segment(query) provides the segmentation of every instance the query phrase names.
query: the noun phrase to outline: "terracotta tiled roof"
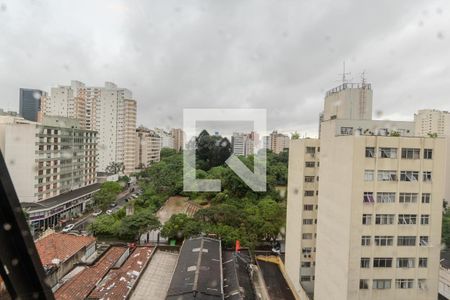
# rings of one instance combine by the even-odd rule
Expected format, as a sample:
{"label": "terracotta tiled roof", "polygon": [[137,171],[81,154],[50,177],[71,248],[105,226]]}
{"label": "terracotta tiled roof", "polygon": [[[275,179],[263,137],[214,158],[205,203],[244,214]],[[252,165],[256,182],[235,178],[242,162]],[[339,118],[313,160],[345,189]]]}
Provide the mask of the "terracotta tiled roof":
{"label": "terracotta tiled roof", "polygon": [[44,268],[48,268],[54,265],[53,259],[57,259],[63,262],[70,258],[81,250],[85,247],[95,242],[95,238],[86,236],[77,236],[69,234],[57,233],[53,233],[37,241],[36,242],[36,247],[40,257],[42,263]]}
{"label": "terracotta tiled roof", "polygon": [[55,296],[56,299],[67,300],[81,300],[86,298],[96,285],[116,263],[125,252],[128,249],[125,247],[112,247],[103,255],[97,263],[91,267],[88,267],[79,273],[56,291]]}
{"label": "terracotta tiled roof", "polygon": [[89,299],[126,299],[134,285],[135,285],[142,271],[149,262],[153,247],[144,246],[140,247],[137,247],[125,262],[119,269],[112,269],[92,292],[89,296]]}

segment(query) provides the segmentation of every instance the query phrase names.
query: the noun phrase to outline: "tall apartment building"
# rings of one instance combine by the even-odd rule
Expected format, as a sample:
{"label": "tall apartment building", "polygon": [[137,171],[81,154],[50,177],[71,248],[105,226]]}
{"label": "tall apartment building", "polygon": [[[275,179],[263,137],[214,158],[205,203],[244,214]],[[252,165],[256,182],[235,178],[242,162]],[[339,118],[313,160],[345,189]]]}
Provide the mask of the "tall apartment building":
{"label": "tall apartment building", "polygon": [[41,97],[46,96],[46,93],[40,90],[36,89],[30,89],[20,88],[19,93],[19,113],[24,119],[36,122],[38,119],[38,115],[41,109]]}
{"label": "tall apartment building", "polygon": [[180,128],[172,128],[171,131],[171,135],[173,139],[174,145],[174,149],[178,152],[183,150],[184,144],[185,135],[183,130]]}
{"label": "tall apartment building", "polygon": [[442,200],[444,193],[445,151],[446,143],[444,139],[421,137],[416,136],[414,122],[378,121],[371,120],[371,86],[364,84],[345,84],[328,92],[326,97],[320,139],[303,139],[291,141],[289,164],[286,245],[286,267],[288,275],[302,296],[317,299],[350,299],[437,299],[437,294],[442,208]]}
{"label": "tall apartment building", "polygon": [[270,135],[270,148],[268,148],[274,152],[274,153],[278,154],[285,150],[289,148],[289,143],[290,139],[289,136],[276,132],[278,131],[273,131]]}
{"label": "tall apartment building", "polygon": [[437,134],[438,137],[450,136],[450,113],[447,111],[443,111],[432,109],[425,109],[423,110],[419,110],[414,116],[414,120],[416,125],[415,130],[417,135],[422,136],[426,136],[429,134]]}
{"label": "tall apartment building", "polygon": [[78,119],[83,129],[94,130],[98,132],[98,171],[105,171],[108,165],[113,162],[124,163],[124,174],[130,174],[134,169],[136,114],[136,101],[132,99],[132,93],[127,89],[118,87],[114,83],[106,82],[104,87],[88,87],[84,83],[77,81],[72,81],[70,86],[59,86],[51,89],[51,94],[43,98],[42,105],[42,110],[44,115],[56,116],[63,116]]}
{"label": "tall apartment building", "polygon": [[38,202],[77,189],[96,183],[96,132],[79,128],[79,124],[76,120],[59,117],[50,117],[45,119],[43,124],[29,121],[19,117],[0,116],[0,148],[4,157],[16,191],[21,202]]}
{"label": "tall apartment building", "polygon": [[136,146],[135,157],[135,165],[136,169],[141,169],[147,167],[153,163],[161,161],[160,160],[161,142],[161,138],[152,130],[142,127],[136,128],[135,139]]}
{"label": "tall apartment building", "polygon": [[159,128],[155,128],[154,130],[156,133],[160,138],[161,144],[161,148],[166,148],[175,149],[175,143],[174,138],[171,133],[172,132],[167,132],[166,130]]}
{"label": "tall apartment building", "polygon": [[232,153],[238,156],[246,156],[250,155],[254,153],[254,142],[252,139],[250,134],[240,133],[233,133],[232,137],[231,138],[232,149]]}

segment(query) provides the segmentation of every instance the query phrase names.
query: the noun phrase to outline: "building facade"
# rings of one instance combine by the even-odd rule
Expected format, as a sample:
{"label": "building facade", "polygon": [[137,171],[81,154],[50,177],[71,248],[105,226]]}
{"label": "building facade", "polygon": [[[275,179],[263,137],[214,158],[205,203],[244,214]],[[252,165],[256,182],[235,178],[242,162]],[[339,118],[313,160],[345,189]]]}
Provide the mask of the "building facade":
{"label": "building facade", "polygon": [[276,132],[278,131],[274,131],[270,134],[270,138],[267,140],[271,143],[269,149],[273,152],[277,154],[278,154],[285,150],[289,148],[289,143],[290,139],[289,136]]}
{"label": "building facade", "polygon": [[185,136],[184,131],[180,128],[172,128],[171,131],[171,135],[173,139],[174,145],[174,149],[178,152],[183,150],[184,146],[184,142]]}
{"label": "building facade", "polygon": [[440,137],[450,136],[450,113],[447,111],[443,111],[432,109],[426,109],[424,110],[420,110],[414,115],[415,127],[416,134],[420,136],[426,136],[429,134],[435,134]]}
{"label": "building facade", "polygon": [[286,268],[289,276],[301,294],[313,295],[315,299],[329,299],[331,294],[336,299],[437,299],[442,207],[444,191],[446,141],[442,138],[432,138],[417,136],[414,122],[378,121],[371,119],[371,92],[370,85],[345,84],[328,92],[325,101],[325,108],[320,129],[320,139],[303,139],[291,141],[289,165],[286,244]]}
{"label": "building facade", "polygon": [[252,139],[250,134],[240,133],[233,133],[232,138],[231,136],[232,152],[233,154],[239,156],[246,156],[254,154],[254,142]]}
{"label": "building facade", "polygon": [[142,169],[147,167],[156,162],[160,161],[161,142],[161,138],[152,130],[142,127],[136,128],[135,139],[136,148],[135,155],[135,169]]}
{"label": "building facade", "polygon": [[70,86],[59,86],[51,89],[51,94],[43,98],[42,105],[42,110],[44,115],[55,116],[63,116],[78,119],[82,128],[89,130],[94,130],[98,132],[98,171],[104,171],[112,162],[124,164],[124,174],[130,174],[134,169],[134,161],[135,145],[134,141],[136,124],[136,101],[132,99],[132,93],[128,89],[120,88],[115,84],[107,81],[103,87],[88,87],[84,83],[77,81],[72,81]]}
{"label": "building facade", "polygon": [[30,89],[20,88],[19,93],[19,113],[24,119],[35,122],[38,121],[38,115],[41,109],[41,98],[46,96],[45,92],[37,89]]}
{"label": "building facade", "polygon": [[80,188],[96,183],[96,155],[97,151],[96,140],[97,133],[79,128],[79,124],[76,120],[59,117],[49,117],[41,124],[25,120],[22,118],[5,116],[0,118],[0,148],[4,156],[10,174],[20,201],[25,202],[35,202],[47,199]]}

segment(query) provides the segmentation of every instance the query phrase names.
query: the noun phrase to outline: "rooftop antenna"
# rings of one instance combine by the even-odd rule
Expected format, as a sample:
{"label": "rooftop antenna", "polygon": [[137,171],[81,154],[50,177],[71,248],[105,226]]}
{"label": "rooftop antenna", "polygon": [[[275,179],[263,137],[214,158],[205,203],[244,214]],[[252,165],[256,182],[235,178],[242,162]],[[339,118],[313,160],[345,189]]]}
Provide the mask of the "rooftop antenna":
{"label": "rooftop antenna", "polygon": [[346,72],[346,68],[345,61],[343,61],[343,72],[340,74],[338,75],[342,75],[342,82],[343,84],[347,83],[348,79],[347,81],[347,75],[348,75],[352,74],[350,72]]}
{"label": "rooftop antenna", "polygon": [[365,86],[366,84],[366,74],[365,69],[361,74],[361,80],[362,86]]}

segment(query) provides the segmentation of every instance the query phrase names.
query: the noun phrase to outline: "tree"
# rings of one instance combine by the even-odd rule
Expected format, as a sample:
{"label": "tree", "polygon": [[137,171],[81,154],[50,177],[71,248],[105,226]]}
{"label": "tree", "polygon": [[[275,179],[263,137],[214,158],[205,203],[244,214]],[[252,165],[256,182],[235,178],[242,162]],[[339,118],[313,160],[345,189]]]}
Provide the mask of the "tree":
{"label": "tree", "polygon": [[101,186],[99,191],[95,193],[93,197],[95,206],[103,210],[107,209],[107,208],[111,203],[115,201],[118,195],[121,191],[122,189],[121,185],[117,182],[106,182],[101,185]]}
{"label": "tree", "polygon": [[123,172],[125,167],[124,168],[124,164],[121,162],[111,162],[106,168],[106,172],[112,174],[117,174]]}
{"label": "tree", "polygon": [[164,147],[164,148],[161,149],[160,154],[160,158],[161,160],[167,157],[177,154],[177,151],[175,149],[169,148]]}
{"label": "tree", "polygon": [[190,237],[195,236],[201,233],[201,224],[193,218],[189,217],[185,214],[176,214],[171,216],[171,217],[164,225],[161,231],[161,235],[171,239],[175,239],[179,241]]}
{"label": "tree", "polygon": [[298,132],[296,131],[291,134],[291,138],[292,140],[296,140],[300,138],[300,136]]}
{"label": "tree", "polygon": [[231,144],[228,139],[217,135],[212,136],[205,130],[203,130],[196,139],[196,157],[197,169],[201,169],[206,171],[214,167],[223,165],[225,161],[229,158],[232,152]]}
{"label": "tree", "polygon": [[94,222],[89,225],[88,230],[92,233],[97,236],[115,236],[120,226],[120,220],[116,219],[114,216],[105,214],[97,217]]}
{"label": "tree", "polygon": [[448,213],[447,213],[443,215],[442,224],[442,240],[448,248],[450,245],[450,214]]}
{"label": "tree", "polygon": [[121,221],[120,227],[117,233],[121,237],[133,239],[137,238],[144,233],[148,231],[154,230],[160,228],[161,224],[155,215],[149,210],[141,210],[133,215],[125,216]]}

